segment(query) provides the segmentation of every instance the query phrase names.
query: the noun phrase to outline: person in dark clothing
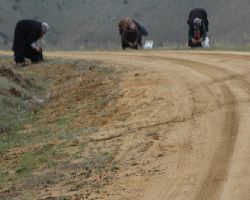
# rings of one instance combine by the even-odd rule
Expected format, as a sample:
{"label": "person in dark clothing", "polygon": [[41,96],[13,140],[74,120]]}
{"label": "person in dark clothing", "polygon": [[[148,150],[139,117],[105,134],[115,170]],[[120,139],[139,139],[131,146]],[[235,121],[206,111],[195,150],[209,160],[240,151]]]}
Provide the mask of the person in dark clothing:
{"label": "person in dark clothing", "polygon": [[194,19],[198,17],[199,18],[202,20],[205,25],[206,30],[208,33],[209,27],[208,29],[209,25],[209,22],[207,17],[207,13],[206,10],[205,10],[202,8],[196,8],[192,10],[191,10],[189,14],[188,21],[187,19],[187,24],[190,25],[192,24]]}
{"label": "person in dark clothing", "polygon": [[35,20],[32,20],[26,19],[24,20],[20,20],[16,25],[15,29],[13,45],[12,49],[14,52],[14,58],[16,63],[19,64],[19,63],[24,65],[25,63],[25,58],[26,58],[30,59],[32,63],[36,63],[43,60],[42,48],[38,45],[37,41],[42,38],[49,28],[48,24],[44,22],[39,22]]}
{"label": "person in dark clothing", "polygon": [[189,14],[189,16],[187,22],[189,29],[188,46],[193,47],[202,47],[202,46],[204,42],[207,37],[209,23],[207,17],[207,13],[204,9],[200,8],[194,8]]}
{"label": "person in dark clothing", "polygon": [[138,49],[142,49],[142,36],[147,36],[148,34],[148,33],[147,29],[134,20],[131,19],[127,17],[122,19],[119,22],[119,32],[121,36],[122,48],[124,50],[127,48]]}

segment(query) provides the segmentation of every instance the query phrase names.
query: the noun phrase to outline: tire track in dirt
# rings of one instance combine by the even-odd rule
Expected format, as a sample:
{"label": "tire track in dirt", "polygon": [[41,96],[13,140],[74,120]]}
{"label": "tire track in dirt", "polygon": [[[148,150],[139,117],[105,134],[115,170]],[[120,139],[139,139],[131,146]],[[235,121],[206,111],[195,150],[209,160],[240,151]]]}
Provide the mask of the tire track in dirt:
{"label": "tire track in dirt", "polygon": [[[242,76],[233,72],[230,70],[223,69],[216,66],[199,62],[184,59],[180,59],[170,58],[170,60],[176,63],[192,69],[208,76],[213,80],[212,84],[216,83],[220,83],[220,89],[223,95],[225,102],[221,106],[224,110],[225,119],[223,131],[219,134],[220,141],[217,147],[207,174],[199,191],[194,200],[219,200],[221,195],[229,173],[231,159],[233,154],[239,127],[239,114],[238,103],[235,97],[227,85],[223,82],[234,79],[242,78]],[[244,86],[246,83],[244,80]]]}
{"label": "tire track in dirt", "polygon": [[238,74],[228,69],[224,69],[213,65],[201,62],[188,60],[188,59],[181,58],[177,58],[166,56],[167,57],[161,56],[144,56],[151,59],[163,59],[174,63],[194,70],[208,76],[212,79],[212,83],[216,83],[223,82],[229,80],[234,79],[240,76],[240,74]]}
{"label": "tire track in dirt", "polygon": [[244,76],[239,76],[237,80],[235,81],[239,81],[238,82],[242,88],[246,91],[246,93],[250,94],[250,82],[245,79],[244,80]]}
{"label": "tire track in dirt", "polygon": [[221,85],[221,90],[223,94],[225,101],[225,119],[223,131],[220,134],[221,141],[216,149],[214,156],[206,177],[200,190],[198,194],[194,200],[219,200],[225,183],[227,180],[227,176],[229,172],[231,158],[233,154],[234,150],[235,142],[237,137],[239,125],[239,114],[238,105],[237,101],[227,85]]}
{"label": "tire track in dirt", "polygon": [[[222,103],[221,107],[224,111],[225,118],[223,131],[219,133],[220,140],[218,145],[215,151],[215,155],[213,156],[212,161],[207,174],[199,191],[194,200],[219,200],[221,195],[229,173],[230,165],[238,132],[239,126],[239,114],[238,103],[235,97],[228,87],[224,82],[229,80],[242,78],[240,79],[243,80],[242,76],[228,69],[224,69],[217,67],[217,66],[190,60],[185,59],[167,58],[166,59],[175,63],[199,72],[210,77],[212,80],[212,84],[216,83],[220,83],[220,89],[223,95],[224,99],[224,106]],[[242,82],[246,85],[245,81]]]}
{"label": "tire track in dirt", "polygon": [[206,53],[206,56],[208,56],[212,58],[218,56],[216,57],[227,59],[239,60],[250,61],[250,56],[248,55],[244,55],[229,53]]}
{"label": "tire track in dirt", "polygon": [[[212,79],[211,84],[219,83],[219,86],[224,98],[224,102],[220,106],[224,111],[225,119],[223,131],[219,133],[220,140],[217,147],[207,174],[197,195],[194,200],[219,200],[226,182],[230,167],[230,164],[233,153],[239,127],[239,117],[238,102],[229,88],[224,82],[234,79],[239,79],[243,80],[242,76],[228,69],[223,69],[219,67],[205,63],[183,59],[179,59],[170,57],[161,57],[159,58],[165,59],[176,64],[178,64],[184,67],[187,67],[200,73],[206,75]],[[244,80],[244,85],[246,85],[245,82]]]}

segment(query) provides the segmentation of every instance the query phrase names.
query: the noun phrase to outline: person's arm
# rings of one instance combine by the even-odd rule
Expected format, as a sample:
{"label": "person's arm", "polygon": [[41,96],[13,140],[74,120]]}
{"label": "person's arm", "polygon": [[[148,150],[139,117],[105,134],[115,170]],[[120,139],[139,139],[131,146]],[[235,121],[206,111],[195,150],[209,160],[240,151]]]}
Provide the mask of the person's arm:
{"label": "person's arm", "polygon": [[28,37],[28,43],[31,48],[36,51],[39,52],[41,51],[41,47],[37,44],[37,40],[39,40],[42,36],[40,30],[38,31],[39,30],[35,30],[31,31],[31,32]]}
{"label": "person's arm", "polygon": [[205,24],[206,32],[210,31],[208,29],[209,23],[207,13],[204,9],[203,11],[203,19]]}
{"label": "person's arm", "polygon": [[134,20],[132,20],[136,25],[139,32],[144,36],[148,36],[148,30],[143,26],[141,24]]}
{"label": "person's arm", "polygon": [[190,25],[189,26],[189,40],[192,41],[193,41],[193,31]]}
{"label": "person's arm", "polygon": [[205,23],[202,23],[201,27],[201,31],[202,35],[201,34],[201,39],[204,41],[207,36],[206,26]]}

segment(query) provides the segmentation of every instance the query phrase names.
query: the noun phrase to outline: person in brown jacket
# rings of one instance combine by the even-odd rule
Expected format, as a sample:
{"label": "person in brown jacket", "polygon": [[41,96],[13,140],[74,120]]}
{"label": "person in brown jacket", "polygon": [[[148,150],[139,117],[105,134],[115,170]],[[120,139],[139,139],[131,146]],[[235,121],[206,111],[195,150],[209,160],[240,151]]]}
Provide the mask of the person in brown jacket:
{"label": "person in brown jacket", "polygon": [[118,25],[119,27],[119,31],[121,38],[122,49],[124,50],[127,48],[138,49],[142,49],[142,36],[147,36],[148,34],[148,32],[145,27],[144,27],[134,20],[133,20],[128,17],[127,17],[120,20]]}

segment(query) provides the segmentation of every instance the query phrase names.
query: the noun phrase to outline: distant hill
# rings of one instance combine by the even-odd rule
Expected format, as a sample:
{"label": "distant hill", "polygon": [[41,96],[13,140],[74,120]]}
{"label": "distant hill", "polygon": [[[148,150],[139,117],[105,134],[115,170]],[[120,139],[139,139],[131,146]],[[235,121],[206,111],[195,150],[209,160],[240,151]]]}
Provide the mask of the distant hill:
{"label": "distant hill", "polygon": [[249,23],[250,11],[250,4],[248,0],[222,0],[218,1],[212,0],[175,0],[177,1],[169,0],[69,0],[0,0],[0,48],[9,49],[12,43],[15,24],[19,19],[30,18],[48,22],[52,28],[46,37],[46,45],[49,49],[66,50],[120,48],[120,42],[117,25],[120,18],[125,16],[129,16],[140,22],[148,28],[150,35],[147,37],[154,40],[156,45],[160,47],[171,45],[186,45],[187,33],[187,26],[186,21],[189,11],[195,7],[202,7],[206,9],[208,13],[210,24],[210,36],[211,40],[214,45],[220,45],[224,44],[231,45],[250,45],[250,28]]}

